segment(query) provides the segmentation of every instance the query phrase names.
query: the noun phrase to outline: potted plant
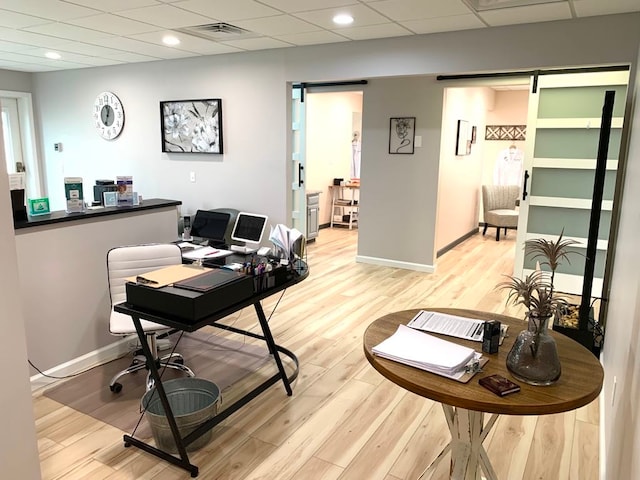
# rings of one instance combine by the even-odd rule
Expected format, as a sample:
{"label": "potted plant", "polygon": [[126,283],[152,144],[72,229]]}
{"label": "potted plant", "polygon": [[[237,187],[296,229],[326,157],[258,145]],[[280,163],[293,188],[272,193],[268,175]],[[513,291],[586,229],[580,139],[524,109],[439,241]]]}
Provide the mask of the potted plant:
{"label": "potted plant", "polygon": [[542,238],[525,241],[525,254],[538,261],[540,267],[547,267],[548,271],[537,268],[523,280],[509,275],[509,281],[498,284],[497,288],[508,289],[507,303],[524,306],[526,310],[525,317],[528,322],[528,329],[520,332],[512,348],[507,356],[507,368],[519,380],[535,385],[549,385],[558,380],[561,374],[561,369],[555,341],[547,331],[549,319],[561,314],[568,304],[566,300],[554,290],[554,279],[556,270],[563,260],[570,263],[569,254],[577,253],[569,248],[580,243],[570,239],[563,239],[563,231],[555,242]]}

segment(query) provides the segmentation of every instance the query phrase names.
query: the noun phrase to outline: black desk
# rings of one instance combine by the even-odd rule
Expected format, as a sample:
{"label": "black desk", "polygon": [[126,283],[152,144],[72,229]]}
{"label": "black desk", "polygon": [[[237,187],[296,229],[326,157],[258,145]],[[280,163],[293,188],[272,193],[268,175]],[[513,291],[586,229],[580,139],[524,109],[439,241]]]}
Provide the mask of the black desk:
{"label": "black desk", "polygon": [[[129,435],[123,437],[125,447],[134,446],[187,470],[193,478],[199,474],[198,467],[190,463],[186,449],[189,444],[220,423],[280,380],[283,382],[287,395],[292,396],[291,383],[297,378],[299,369],[298,359],[291,351],[276,344],[273,338],[268,322],[261,305],[261,300],[300,282],[308,276],[308,265],[300,260],[294,264],[293,277],[273,287],[254,294],[252,297],[216,312],[194,323],[186,323],[181,319],[150,313],[139,309],[125,302],[115,306],[114,310],[132,317],[143,351],[147,359],[152,377],[165,412],[167,412],[167,420],[177,446],[179,458]],[[141,319],[152,321],[182,331],[193,332],[205,326],[210,325],[265,341],[277,367],[278,372],[221,412],[196,428],[193,432],[182,438],[179,431],[157,368],[153,354],[149,349],[141,323]],[[263,334],[261,335],[219,323],[219,320],[250,305],[254,306]],[[280,356],[280,352],[290,358],[295,364],[294,372],[287,377]]]}

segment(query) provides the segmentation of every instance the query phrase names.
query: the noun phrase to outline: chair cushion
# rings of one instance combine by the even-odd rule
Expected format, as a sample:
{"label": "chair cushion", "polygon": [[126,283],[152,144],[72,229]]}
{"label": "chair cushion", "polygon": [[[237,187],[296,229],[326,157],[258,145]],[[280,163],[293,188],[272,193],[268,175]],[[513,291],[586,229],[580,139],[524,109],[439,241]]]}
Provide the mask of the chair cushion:
{"label": "chair cushion", "polygon": [[485,212],[484,221],[489,224],[493,226],[504,227],[517,227],[518,221],[518,210],[500,209]]}
{"label": "chair cushion", "polygon": [[[111,310],[110,323],[109,327],[111,334],[118,335],[124,335],[135,334],[136,330],[131,317],[130,316]],[[142,327],[145,332],[156,332],[170,330],[167,326],[144,320],[141,320]]]}

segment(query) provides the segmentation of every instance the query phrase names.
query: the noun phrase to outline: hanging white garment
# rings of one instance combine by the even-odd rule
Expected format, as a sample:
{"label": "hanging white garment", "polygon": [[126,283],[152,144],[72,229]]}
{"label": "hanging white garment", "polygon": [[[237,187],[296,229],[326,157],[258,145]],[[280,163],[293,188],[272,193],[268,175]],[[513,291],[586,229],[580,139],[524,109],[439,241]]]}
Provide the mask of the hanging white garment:
{"label": "hanging white garment", "polygon": [[522,181],[523,157],[523,152],[514,146],[512,146],[507,149],[502,150],[499,154],[494,169],[494,184],[499,185],[520,185]]}

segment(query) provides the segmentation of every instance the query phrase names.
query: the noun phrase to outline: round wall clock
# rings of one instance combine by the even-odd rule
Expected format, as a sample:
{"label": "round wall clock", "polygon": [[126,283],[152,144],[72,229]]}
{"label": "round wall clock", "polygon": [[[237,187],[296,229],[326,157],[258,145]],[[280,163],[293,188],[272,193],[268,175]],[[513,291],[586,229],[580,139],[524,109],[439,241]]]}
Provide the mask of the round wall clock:
{"label": "round wall clock", "polygon": [[118,97],[113,92],[102,92],[96,98],[93,109],[93,115],[96,129],[99,135],[105,139],[112,140],[119,136],[123,129],[125,120],[124,111],[122,104]]}

